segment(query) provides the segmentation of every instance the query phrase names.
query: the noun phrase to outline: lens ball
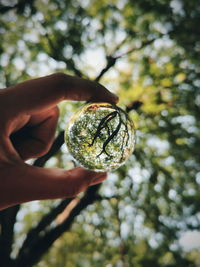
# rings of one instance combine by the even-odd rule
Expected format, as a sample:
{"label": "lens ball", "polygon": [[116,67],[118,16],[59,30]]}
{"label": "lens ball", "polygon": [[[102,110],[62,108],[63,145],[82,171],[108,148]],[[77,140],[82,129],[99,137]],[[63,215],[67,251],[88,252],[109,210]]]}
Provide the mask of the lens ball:
{"label": "lens ball", "polygon": [[124,164],[133,152],[135,144],[135,132],[133,123],[126,112],[117,106],[109,103],[92,103],[84,106],[74,114],[68,123],[65,133],[65,141],[69,151],[79,165],[87,169],[100,172],[103,171],[109,171],[114,170]]}

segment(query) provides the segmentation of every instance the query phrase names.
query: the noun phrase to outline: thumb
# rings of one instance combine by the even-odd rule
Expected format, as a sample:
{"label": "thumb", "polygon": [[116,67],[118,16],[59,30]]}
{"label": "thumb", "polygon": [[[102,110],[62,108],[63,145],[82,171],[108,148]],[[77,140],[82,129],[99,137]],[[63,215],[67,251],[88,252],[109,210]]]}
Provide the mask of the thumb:
{"label": "thumb", "polygon": [[43,168],[31,166],[24,163],[15,165],[8,164],[6,163],[0,170],[1,175],[0,178],[1,189],[0,200],[0,209],[2,209],[10,206],[29,201],[36,200],[52,199],[61,198],[67,198],[76,196],[79,193],[87,189],[88,186],[96,184],[101,182],[106,179],[106,173],[96,173],[92,171],[86,170],[82,168],[76,168],[69,170],[55,169],[47,168]]}

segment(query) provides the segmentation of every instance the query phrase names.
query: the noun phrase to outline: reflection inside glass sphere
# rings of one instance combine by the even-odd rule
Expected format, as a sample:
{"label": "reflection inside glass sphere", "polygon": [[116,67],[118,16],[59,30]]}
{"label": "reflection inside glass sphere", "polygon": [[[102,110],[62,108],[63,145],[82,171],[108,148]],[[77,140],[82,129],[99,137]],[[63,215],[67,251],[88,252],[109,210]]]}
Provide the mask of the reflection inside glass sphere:
{"label": "reflection inside glass sphere", "polygon": [[65,134],[65,141],[69,151],[77,162],[82,166],[88,169],[96,171],[108,171],[116,169],[125,163],[125,162],[132,153],[134,149],[135,141],[135,132],[133,123],[128,116],[128,114],[116,105],[108,103],[92,103],[86,105],[77,112],[70,120],[67,126]]}

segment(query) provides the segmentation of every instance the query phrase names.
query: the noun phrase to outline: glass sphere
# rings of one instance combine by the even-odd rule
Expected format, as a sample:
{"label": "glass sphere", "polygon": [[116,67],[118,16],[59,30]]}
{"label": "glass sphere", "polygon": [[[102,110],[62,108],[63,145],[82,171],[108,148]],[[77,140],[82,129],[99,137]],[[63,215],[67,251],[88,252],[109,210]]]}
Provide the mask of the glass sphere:
{"label": "glass sphere", "polygon": [[74,158],[82,167],[95,171],[108,171],[115,170],[123,164],[133,152],[135,143],[135,132],[133,123],[128,116],[128,114],[116,105],[108,103],[92,103],[84,106],[73,115],[67,126],[65,134],[65,141],[69,151]]}

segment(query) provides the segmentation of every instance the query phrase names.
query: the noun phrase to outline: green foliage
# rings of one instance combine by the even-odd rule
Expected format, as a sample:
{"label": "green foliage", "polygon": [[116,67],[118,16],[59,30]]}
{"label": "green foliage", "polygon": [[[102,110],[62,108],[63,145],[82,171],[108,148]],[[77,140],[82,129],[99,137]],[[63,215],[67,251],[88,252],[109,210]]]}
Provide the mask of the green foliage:
{"label": "green foliage", "polygon": [[[178,241],[182,233],[191,230],[199,230],[200,226],[199,208],[200,202],[199,186],[200,182],[200,156],[199,152],[200,142],[200,125],[199,121],[200,107],[200,97],[199,54],[200,50],[199,31],[200,6],[197,0],[187,1],[146,0],[128,1],[116,0],[104,1],[94,0],[82,1],[36,0],[32,1],[14,1],[19,4],[11,6],[5,3],[0,5],[0,32],[1,36],[0,51],[0,84],[2,88],[27,79],[59,71],[98,80],[121,97],[119,105],[128,111],[137,129],[136,150],[126,165],[112,173],[94,197],[94,203],[88,201],[80,212],[75,215],[73,205],[59,210],[58,214],[46,229],[39,233],[40,239],[56,227],[61,226],[63,221],[72,218],[72,224],[68,224],[64,234],[53,243],[48,253],[34,261],[35,266],[42,267],[65,266],[70,267],[77,266],[175,266],[199,266],[199,251],[185,252],[181,247]],[[30,228],[37,225],[43,215],[47,214],[61,202],[49,201],[22,205],[16,222],[12,257],[18,259],[18,252],[25,253],[21,246]],[[71,168],[74,164],[63,145],[60,150],[45,163],[47,167]],[[82,103],[63,102],[59,105],[61,113],[57,133],[65,129],[67,120]],[[82,193],[79,200],[85,199]],[[0,221],[3,222],[3,212]]]}

